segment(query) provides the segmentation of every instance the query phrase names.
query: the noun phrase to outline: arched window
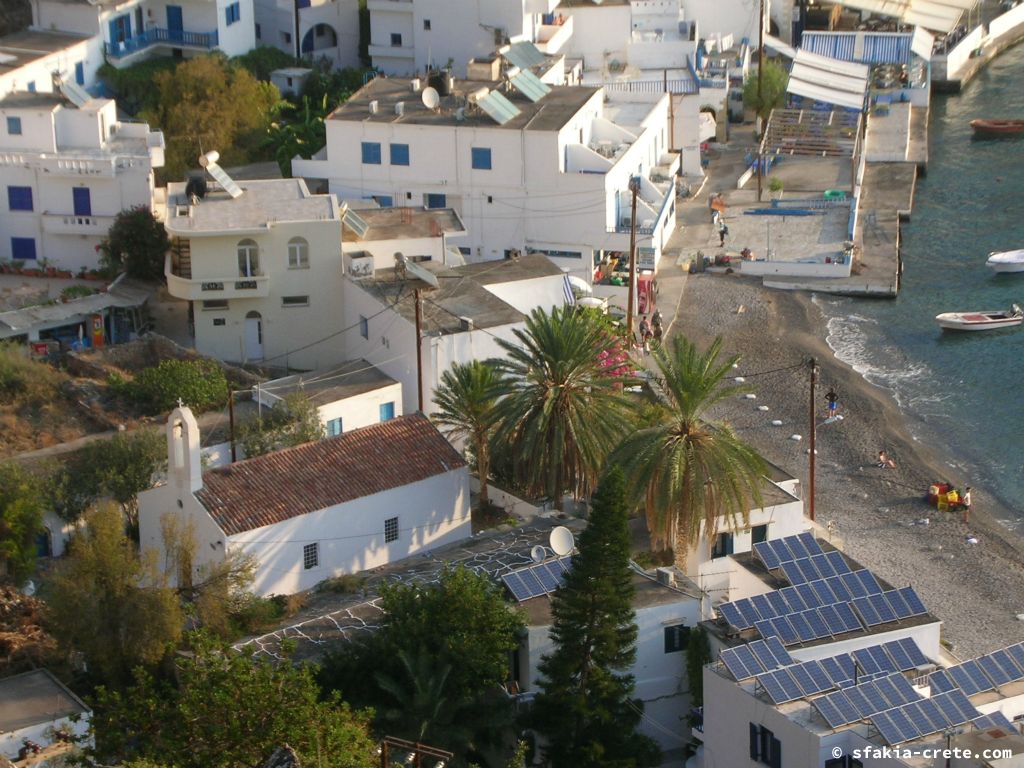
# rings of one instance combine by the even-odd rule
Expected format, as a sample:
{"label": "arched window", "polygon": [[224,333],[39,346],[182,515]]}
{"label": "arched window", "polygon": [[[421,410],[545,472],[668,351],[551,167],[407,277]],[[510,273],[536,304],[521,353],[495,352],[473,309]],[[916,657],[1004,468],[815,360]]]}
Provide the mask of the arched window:
{"label": "arched window", "polygon": [[307,241],[301,237],[295,237],[289,240],[288,247],[288,267],[292,269],[304,269],[309,267],[309,246]]}
{"label": "arched window", "polygon": [[256,277],[259,273],[259,267],[258,258],[259,248],[255,241],[251,239],[244,239],[238,243],[237,249],[239,273],[240,277]]}

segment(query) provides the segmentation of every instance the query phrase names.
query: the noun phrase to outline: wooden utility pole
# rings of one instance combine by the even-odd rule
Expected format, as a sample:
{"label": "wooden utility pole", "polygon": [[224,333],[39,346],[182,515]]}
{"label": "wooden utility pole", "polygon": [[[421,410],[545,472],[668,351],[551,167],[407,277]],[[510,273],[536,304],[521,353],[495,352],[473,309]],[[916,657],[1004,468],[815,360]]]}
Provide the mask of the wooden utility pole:
{"label": "wooden utility pole", "polygon": [[416,349],[418,409],[420,413],[424,413],[423,384],[422,349],[422,309],[421,292],[418,288],[414,290],[415,304],[415,323]]}
{"label": "wooden utility pole", "polygon": [[674,151],[674,98],[668,87],[667,69],[663,69],[663,91],[669,95],[669,125],[670,129],[669,134],[669,151]]}
{"label": "wooden utility pole", "polygon": [[234,396],[235,392],[229,389],[229,403],[228,401],[229,417],[230,447],[232,464],[236,461],[235,423],[234,414]]}
{"label": "wooden utility pole", "polygon": [[761,123],[760,113],[762,109],[763,88],[764,52],[764,21],[765,11],[764,0],[760,0],[758,63],[757,99],[758,103],[756,121],[758,128],[757,176],[757,199],[759,203],[762,199],[763,151],[762,153],[764,127]]}
{"label": "wooden utility pole", "polygon": [[636,258],[636,232],[637,200],[640,183],[638,177],[630,177],[629,188],[632,193],[629,268],[627,310],[627,328],[628,340],[631,350],[634,342],[634,324],[635,298],[634,294],[635,286]]}
{"label": "wooden utility pole", "polygon": [[810,403],[809,410],[810,422],[809,427],[810,431],[809,448],[809,516],[811,521],[815,521],[815,480],[816,446],[816,423],[815,394],[817,375],[816,359],[812,357],[809,362],[810,368]]}
{"label": "wooden utility pole", "polygon": [[301,49],[300,26],[300,0],[294,0],[294,19],[295,41],[295,59],[301,59],[302,53]]}

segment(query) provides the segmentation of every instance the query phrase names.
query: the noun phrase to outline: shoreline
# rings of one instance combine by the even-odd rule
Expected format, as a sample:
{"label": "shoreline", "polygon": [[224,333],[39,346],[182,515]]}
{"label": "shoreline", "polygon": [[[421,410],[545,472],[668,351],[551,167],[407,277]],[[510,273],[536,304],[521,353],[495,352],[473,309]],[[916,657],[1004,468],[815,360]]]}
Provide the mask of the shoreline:
{"label": "shoreline", "polygon": [[[999,517],[1011,517],[1008,506],[983,488],[974,489],[970,525],[963,524],[960,513],[941,513],[924,500],[929,484],[950,478],[962,488],[963,478],[953,476],[948,455],[915,439],[892,394],[869,381],[837,357],[826,342],[826,318],[808,294],[767,289],[737,275],[686,275],[678,321],[689,337],[702,346],[722,334],[726,353],[743,355],[736,373],[758,398],[728,400],[708,415],[727,422],[767,458],[806,483],[808,470],[809,374],[807,367],[791,368],[812,356],[818,359],[816,509],[819,524],[833,524],[846,552],[895,586],[914,585],[933,614],[944,621],[943,636],[958,656],[969,657],[1019,641],[1024,634],[1024,623],[1015,617],[1024,611],[1024,538],[999,523]],[[826,390],[834,386],[840,396],[841,422],[823,426]],[[878,450],[884,450],[898,462],[895,470],[875,467]],[[967,543],[968,533],[978,537],[978,544]],[[771,419],[782,419],[782,427],[770,426]],[[788,438],[795,433],[804,437],[798,442]]]}

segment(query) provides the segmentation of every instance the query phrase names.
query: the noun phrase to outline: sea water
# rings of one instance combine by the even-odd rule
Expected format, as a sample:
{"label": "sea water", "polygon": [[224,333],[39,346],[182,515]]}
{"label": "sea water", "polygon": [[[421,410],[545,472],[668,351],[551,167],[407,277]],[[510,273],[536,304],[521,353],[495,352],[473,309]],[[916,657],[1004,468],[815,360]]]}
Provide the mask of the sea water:
{"label": "sea water", "polygon": [[1024,274],[996,275],[984,264],[989,252],[1024,248],[1024,138],[973,140],[969,121],[976,118],[1024,118],[1024,43],[993,60],[959,95],[933,97],[929,129],[930,153],[927,174],[919,179],[911,219],[902,227],[903,281],[897,300],[817,298],[828,319],[828,343],[839,357],[873,383],[890,391],[906,416],[913,437],[956,459],[944,480],[982,488],[1000,497],[1020,517],[1004,522],[1024,532],[1024,328],[961,334],[940,331],[933,318],[941,312],[1008,308],[1015,302],[1024,305]]}

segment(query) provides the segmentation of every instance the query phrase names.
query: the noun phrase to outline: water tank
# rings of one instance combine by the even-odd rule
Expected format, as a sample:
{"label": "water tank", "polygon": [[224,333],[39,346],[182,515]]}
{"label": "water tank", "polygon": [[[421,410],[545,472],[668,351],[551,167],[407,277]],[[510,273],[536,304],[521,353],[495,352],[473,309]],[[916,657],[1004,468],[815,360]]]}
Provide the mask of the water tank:
{"label": "water tank", "polygon": [[449,73],[445,72],[434,72],[428,78],[428,86],[434,88],[440,96],[448,96],[451,90],[451,77]]}

